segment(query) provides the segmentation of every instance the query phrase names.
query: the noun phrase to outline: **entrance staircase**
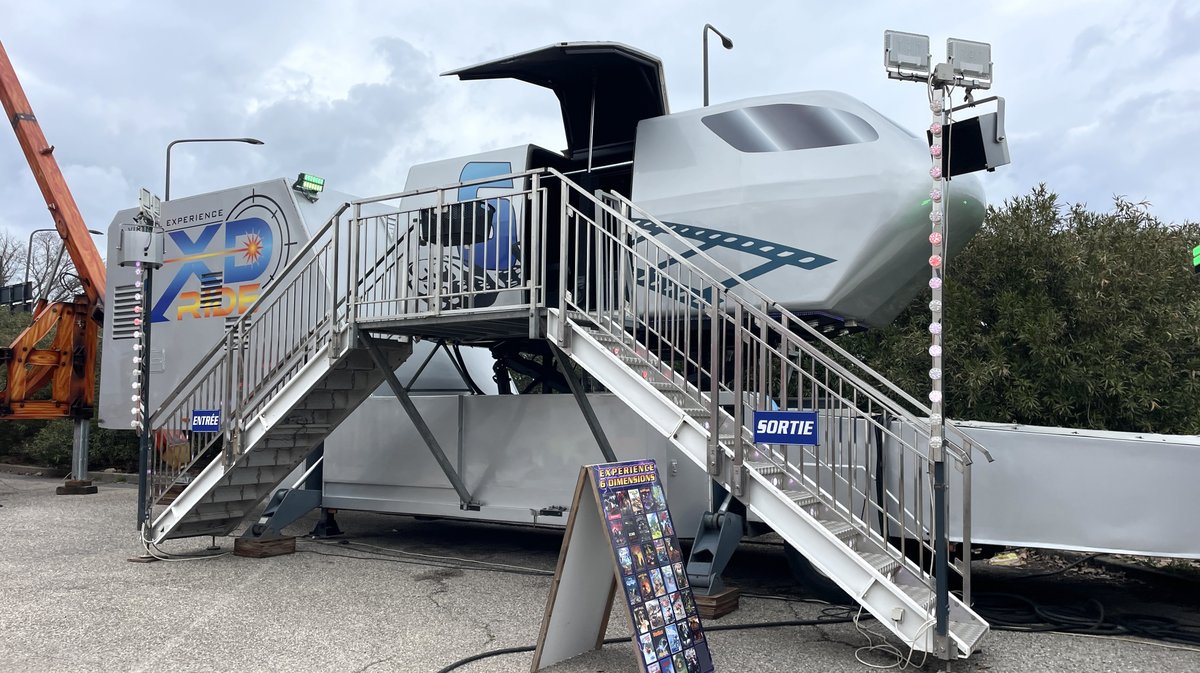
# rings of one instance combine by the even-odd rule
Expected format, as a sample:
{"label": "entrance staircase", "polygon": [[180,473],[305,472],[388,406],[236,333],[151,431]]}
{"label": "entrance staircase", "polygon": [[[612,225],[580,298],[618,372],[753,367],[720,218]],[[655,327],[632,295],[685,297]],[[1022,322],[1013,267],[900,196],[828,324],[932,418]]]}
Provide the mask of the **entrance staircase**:
{"label": "entrance staircase", "polygon": [[[343,419],[385,379],[365,347],[376,342],[392,370],[409,355],[413,338],[450,338],[466,343],[530,337],[548,339],[671,441],[684,455],[800,552],[907,646],[947,658],[970,656],[988,631],[988,624],[969,608],[969,565],[951,565],[963,576],[966,601],[937,586],[931,573],[937,517],[930,482],[936,457],[928,446],[928,408],[827,339],[821,331],[774,302],[618,193],[588,193],[553,169],[513,174],[513,194],[455,203],[464,183],[347,203],[313,238],[251,312],[242,317],[151,419],[156,441],[151,514],[144,533],[150,539],[229,533]],[[820,414],[820,442],[812,447],[755,444],[752,429],[754,410],[807,408]],[[501,241],[472,242],[481,217],[494,218],[505,209],[509,221],[526,223],[519,264],[502,274],[488,260],[500,257]],[[944,453],[965,506],[955,535],[969,549],[969,477],[974,445],[950,423]],[[191,409],[222,409],[221,434],[190,433],[184,417]]]}

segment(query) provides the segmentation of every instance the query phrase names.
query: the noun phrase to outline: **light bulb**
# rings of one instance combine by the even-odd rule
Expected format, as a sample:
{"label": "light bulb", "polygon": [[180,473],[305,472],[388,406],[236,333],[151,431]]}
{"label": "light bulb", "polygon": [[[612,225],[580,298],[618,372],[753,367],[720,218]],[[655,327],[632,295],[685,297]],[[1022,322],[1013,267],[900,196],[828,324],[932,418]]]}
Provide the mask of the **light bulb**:
{"label": "light bulb", "polygon": [[942,326],[940,322],[933,322],[929,325],[928,329],[931,334],[940,334],[942,331]]}
{"label": "light bulb", "polygon": [[936,98],[931,102],[930,107],[931,111],[935,113],[940,113],[943,108],[943,104],[940,98]]}
{"label": "light bulb", "polygon": [[139,270],[142,269],[142,262],[140,261],[135,261],[135,269]]}
{"label": "light bulb", "polygon": [[930,129],[929,129],[932,136],[936,137],[940,137],[942,133],[942,126],[940,122],[935,122],[931,124]]}
{"label": "light bulb", "polygon": [[935,166],[930,169],[929,173],[931,177],[936,180],[942,178],[942,172],[940,166]]}
{"label": "light bulb", "polygon": [[132,363],[136,365],[141,363],[141,359],[139,356],[135,356],[133,357],[132,358]]}
{"label": "light bulb", "polygon": [[139,380],[134,380],[131,385],[131,388],[135,391],[139,389],[141,385]]}
{"label": "light bulb", "polygon": [[938,403],[942,401],[942,395],[941,391],[934,390],[930,392],[928,397],[932,403]]}
{"label": "light bulb", "polygon": [[136,314],[140,314],[144,311],[141,305],[135,305],[133,309],[134,313]]}
{"label": "light bulb", "polygon": [[131,401],[134,403],[139,403],[141,399],[139,394],[135,394],[131,396]]}
{"label": "light bulb", "polygon": [[132,409],[131,407],[131,413],[136,416],[139,412],[141,410],[137,407],[133,407]]}
{"label": "light bulb", "polygon": [[929,218],[932,222],[937,223],[942,222],[942,214],[940,209],[935,209],[931,211]]}
{"label": "light bulb", "polygon": [[932,414],[929,418],[930,423],[934,425],[941,424],[943,420],[942,414]]}
{"label": "light bulb", "polygon": [[135,318],[132,323],[136,326],[141,326],[142,324],[142,319],[140,318]]}
{"label": "light bulb", "polygon": [[929,442],[929,447],[936,450],[941,448],[943,444],[943,439],[939,436],[931,436]]}
{"label": "light bulb", "polygon": [[942,201],[942,193],[940,189],[933,189],[930,193],[930,197],[934,203]]}
{"label": "light bulb", "polygon": [[929,265],[934,268],[940,267],[942,262],[942,257],[939,255],[932,255],[929,259]]}
{"label": "light bulb", "polygon": [[140,429],[140,423],[139,421],[135,419],[130,422],[131,427],[136,430],[136,429]]}
{"label": "light bulb", "polygon": [[142,288],[142,280],[139,279],[134,281],[134,286],[137,290]]}
{"label": "light bulb", "polygon": [[942,278],[935,276],[930,279],[929,284],[930,289],[937,289],[942,287]]}
{"label": "light bulb", "polygon": [[132,349],[136,352],[140,351],[142,348],[142,344],[138,343],[134,343],[136,344],[133,344]]}
{"label": "light bulb", "polygon": [[932,145],[930,148],[930,153],[932,157],[941,157],[942,149],[940,145]]}
{"label": "light bulb", "polygon": [[940,245],[943,240],[942,234],[939,232],[934,232],[929,235],[929,242],[933,245]]}
{"label": "light bulb", "polygon": [[941,379],[942,375],[942,370],[939,368],[931,368],[929,371],[929,376],[931,380],[937,380]]}
{"label": "light bulb", "polygon": [[928,306],[930,311],[933,312],[942,311],[942,303],[939,299],[930,301]]}
{"label": "light bulb", "polygon": [[942,353],[942,346],[935,344],[929,347],[928,351],[930,356],[935,357],[941,357]]}
{"label": "light bulb", "polygon": [[134,295],[134,300],[138,302],[142,302],[143,295],[139,292]]}

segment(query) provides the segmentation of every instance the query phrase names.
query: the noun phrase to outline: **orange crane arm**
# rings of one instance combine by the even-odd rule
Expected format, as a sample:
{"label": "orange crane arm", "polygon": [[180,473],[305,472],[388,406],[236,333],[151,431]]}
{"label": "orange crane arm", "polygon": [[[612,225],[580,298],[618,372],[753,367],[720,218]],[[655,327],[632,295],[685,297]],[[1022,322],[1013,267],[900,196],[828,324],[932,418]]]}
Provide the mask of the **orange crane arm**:
{"label": "orange crane arm", "polygon": [[[6,386],[0,390],[0,419],[19,419],[90,418],[93,413],[95,392],[95,361],[106,286],[106,268],[53,155],[53,148],[44,137],[5,50],[0,43],[0,96],[6,119],[10,122],[85,291],[70,301],[50,303],[39,301],[33,312],[33,322],[8,348],[0,348],[0,363],[7,372]],[[38,394],[49,386],[49,400]],[[39,347],[46,338],[50,340],[47,348]]]}
{"label": "orange crane arm", "polygon": [[0,42],[0,97],[7,120],[11,123],[58,231],[74,264],[94,313],[103,307],[106,278],[106,269],[97,248],[92,240],[76,203],[53,156],[54,147],[49,145],[35,117],[6,52]]}

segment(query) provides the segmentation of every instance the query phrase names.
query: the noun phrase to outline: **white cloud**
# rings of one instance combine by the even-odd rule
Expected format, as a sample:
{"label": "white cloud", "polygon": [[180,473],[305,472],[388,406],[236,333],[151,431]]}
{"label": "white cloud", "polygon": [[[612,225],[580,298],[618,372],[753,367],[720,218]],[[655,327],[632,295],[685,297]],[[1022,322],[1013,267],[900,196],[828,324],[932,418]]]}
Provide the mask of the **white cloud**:
{"label": "white cloud", "polygon": [[[565,40],[622,41],[663,58],[672,109],[684,110],[701,104],[700,29],[709,21],[734,38],[734,51],[710,44],[710,76],[713,102],[790,91],[828,88],[846,91],[915,130],[929,122],[921,87],[888,81],[881,71],[882,30],[890,28],[929,33],[938,57],[947,36],[991,41],[998,78],[993,93],[1006,96],[1013,164],[985,177],[994,203],[1043,181],[1067,199],[1106,208],[1114,193],[1149,199],[1164,220],[1200,219],[1192,178],[1200,89],[1193,74],[1200,66],[1200,9],[1186,0],[1165,6],[1117,0],[957,2],[953,12],[919,12],[911,5],[883,1],[815,4],[782,0],[753,3],[622,0],[569,4],[547,0],[459,3],[452,12],[439,3],[352,2],[299,7],[291,2],[178,4],[65,0],[0,8],[6,21],[5,44],[90,226],[105,226],[114,212],[135,200],[138,186],[161,189],[164,146],[175,137],[258,135],[267,146],[188,146],[173,154],[173,190],[190,193],[308,170],[323,175],[341,190],[363,194],[399,190],[411,164],[529,141],[560,150],[564,141],[556,102],[550,92],[518,82],[463,82],[437,76],[446,70]],[[13,136],[0,131],[0,226],[24,232],[50,223]]]}

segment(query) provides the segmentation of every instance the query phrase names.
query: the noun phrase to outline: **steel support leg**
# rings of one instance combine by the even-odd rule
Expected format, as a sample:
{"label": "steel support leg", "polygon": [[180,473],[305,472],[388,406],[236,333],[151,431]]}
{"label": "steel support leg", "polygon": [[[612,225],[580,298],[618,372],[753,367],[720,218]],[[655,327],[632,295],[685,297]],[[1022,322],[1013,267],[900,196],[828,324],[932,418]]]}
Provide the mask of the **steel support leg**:
{"label": "steel support leg", "polygon": [[726,492],[721,506],[715,511],[708,512],[702,517],[686,567],[687,578],[695,593],[701,595],[713,595],[725,589],[721,576],[740,541],[744,530],[745,512],[743,505]]}
{"label": "steel support leg", "polygon": [[458,494],[463,509],[477,511],[480,506],[472,497],[463,481],[445,454],[433,433],[420,414],[415,405],[379,349],[375,339],[365,332],[359,332],[359,336],[378,368],[384,373],[387,383],[423,439],[434,457]]}
{"label": "steel support leg", "polygon": [[554,355],[558,368],[566,381],[604,457],[607,462],[617,462],[617,458],[582,387],[582,383],[569,368],[567,356],[556,344],[547,341]]}
{"label": "steel support leg", "polygon": [[90,422],[86,419],[75,419],[73,431],[72,478],[56,489],[57,495],[75,495],[94,494],[98,492],[98,488],[88,479],[88,457]]}
{"label": "steel support leg", "polygon": [[276,491],[256,523],[247,530],[243,537],[266,537],[279,535],[282,529],[320,507],[323,494],[323,460],[324,446],[322,441],[310,452],[305,461],[306,471],[301,483],[297,483],[291,488],[281,488]]}

